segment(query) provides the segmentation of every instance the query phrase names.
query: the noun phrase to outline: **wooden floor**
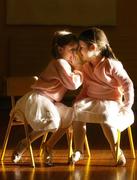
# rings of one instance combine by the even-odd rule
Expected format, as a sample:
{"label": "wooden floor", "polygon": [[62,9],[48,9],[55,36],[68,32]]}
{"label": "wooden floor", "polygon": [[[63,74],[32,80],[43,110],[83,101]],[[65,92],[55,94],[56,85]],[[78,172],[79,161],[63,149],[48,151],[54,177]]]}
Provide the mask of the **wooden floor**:
{"label": "wooden floor", "polygon": [[85,153],[84,159],[79,161],[75,166],[69,165],[67,163],[67,151],[65,150],[60,150],[56,149],[58,150],[54,150],[54,160],[53,158],[54,166],[52,167],[46,167],[42,161],[39,156],[39,153],[36,149],[34,152],[35,160],[36,164],[36,168],[32,168],[31,165],[30,157],[28,153],[25,153],[23,157],[22,162],[16,165],[11,162],[11,155],[12,151],[11,150],[7,150],[4,162],[0,164],[0,180],[8,180],[6,179],[13,180],[28,180],[26,179],[33,180],[68,180],[137,180],[137,163],[136,159],[132,159],[131,155],[129,150],[124,150],[125,155],[127,159],[127,163],[125,167],[116,167],[113,160],[111,153],[109,150],[95,150],[91,151],[91,159],[88,158],[86,154]]}

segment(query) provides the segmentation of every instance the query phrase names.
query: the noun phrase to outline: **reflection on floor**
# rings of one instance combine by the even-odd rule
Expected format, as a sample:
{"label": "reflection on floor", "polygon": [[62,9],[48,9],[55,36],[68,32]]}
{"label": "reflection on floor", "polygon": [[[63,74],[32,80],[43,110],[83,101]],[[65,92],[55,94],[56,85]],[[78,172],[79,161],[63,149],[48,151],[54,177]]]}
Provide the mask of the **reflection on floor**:
{"label": "reflection on floor", "polygon": [[137,178],[137,163],[136,159],[132,159],[131,154],[129,150],[125,150],[124,152],[127,159],[127,163],[125,167],[116,167],[110,151],[108,150],[91,150],[91,159],[88,158],[86,154],[85,153],[84,159],[79,161],[75,166],[71,165],[68,165],[67,160],[67,150],[54,150],[53,158],[54,166],[52,167],[47,167],[45,166],[43,161],[42,160],[39,156],[39,152],[38,150],[34,150],[35,160],[36,164],[36,168],[32,168],[31,165],[30,157],[28,152],[25,153],[22,159],[22,160],[23,161],[16,165],[11,162],[11,156],[12,150],[7,150],[6,153],[5,159],[3,163],[1,161],[0,170],[0,180],[12,179],[23,180],[28,180],[26,179],[32,180],[36,179],[42,180],[40,179],[47,180],[58,180],[56,179],[63,180],[136,180]]}

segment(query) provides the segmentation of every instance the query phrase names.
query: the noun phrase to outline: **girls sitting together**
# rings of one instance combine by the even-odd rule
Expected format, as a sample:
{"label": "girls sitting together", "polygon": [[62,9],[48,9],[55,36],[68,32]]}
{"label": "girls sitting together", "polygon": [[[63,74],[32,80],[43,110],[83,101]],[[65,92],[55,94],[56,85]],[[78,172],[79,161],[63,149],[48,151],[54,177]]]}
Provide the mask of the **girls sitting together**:
{"label": "girls sitting together", "polygon": [[[99,123],[110,146],[114,158],[116,159],[116,148],[118,136],[117,130],[122,131],[131,125],[134,121],[134,115],[132,109],[134,98],[134,92],[133,83],[128,75],[121,62],[116,57],[103,30],[95,27],[91,27],[80,34],[78,39],[76,35],[68,31],[59,31],[55,32],[52,42],[52,59],[44,71],[40,75],[37,81],[30,87],[33,89],[18,100],[15,107],[11,111],[10,115],[14,113],[17,118],[21,118],[19,111],[23,112],[28,123],[31,127],[32,131],[30,134],[30,140],[32,142],[47,132],[52,132],[52,135],[44,145],[44,160],[47,165],[52,165],[52,149],[57,142],[71,125],[73,129],[74,139],[74,152],[71,158],[71,163],[75,164],[78,161],[83,157],[83,152],[84,140],[86,132],[86,123]],[[81,90],[77,97],[76,97],[72,107],[65,106],[61,101],[68,90],[75,90],[79,88],[81,85]],[[12,160],[15,164],[20,160],[27,147],[27,139],[22,139],[18,144],[13,153]],[[126,159],[122,150],[119,147],[118,154],[118,160],[115,165],[122,166],[126,165]],[[80,67],[79,65],[79,59],[83,61]]]}

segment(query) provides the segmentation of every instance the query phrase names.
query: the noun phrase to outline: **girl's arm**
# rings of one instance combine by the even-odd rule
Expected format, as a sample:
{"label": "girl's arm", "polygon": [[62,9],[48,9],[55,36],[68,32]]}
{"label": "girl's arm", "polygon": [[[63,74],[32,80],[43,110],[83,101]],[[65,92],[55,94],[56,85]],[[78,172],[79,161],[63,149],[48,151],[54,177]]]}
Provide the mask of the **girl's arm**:
{"label": "girl's arm", "polygon": [[116,79],[117,79],[123,90],[124,100],[124,107],[127,108],[131,108],[134,102],[134,90],[133,83],[126,71],[123,67],[124,66],[120,63],[122,62],[116,61],[112,64],[114,65],[113,68],[113,74]]}
{"label": "girl's arm", "polygon": [[58,59],[56,65],[56,69],[58,73],[59,76],[58,76],[60,80],[64,86],[65,87],[68,89],[73,90],[74,90],[80,87],[82,83],[83,79],[83,77],[82,72],[81,72],[78,70],[76,70],[72,71],[72,69],[70,65],[66,60],[62,59]]}

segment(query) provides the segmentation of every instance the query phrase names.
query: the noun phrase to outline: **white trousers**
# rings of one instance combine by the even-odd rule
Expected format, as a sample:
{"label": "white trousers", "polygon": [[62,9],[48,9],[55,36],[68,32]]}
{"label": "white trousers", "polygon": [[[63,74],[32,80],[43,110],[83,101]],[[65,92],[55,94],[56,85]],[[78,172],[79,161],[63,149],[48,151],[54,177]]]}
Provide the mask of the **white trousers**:
{"label": "white trousers", "polygon": [[[84,142],[85,137],[86,133],[86,123],[78,121],[74,121],[73,124],[73,129],[74,139],[75,151],[78,151],[83,152]],[[115,155],[115,149],[117,141],[118,136],[117,129],[114,128],[106,124],[100,124],[102,128],[104,134],[109,144],[113,154],[114,157]]]}
{"label": "white trousers", "polygon": [[75,116],[74,120],[77,121],[92,123],[107,124],[108,124],[108,128],[110,126],[119,130],[119,131],[123,131],[127,128],[134,123],[134,115],[132,109],[128,108],[128,109],[123,107],[123,103],[119,101],[105,100],[93,100],[89,98],[86,98],[77,102],[76,102],[74,106]]}
{"label": "white trousers", "polygon": [[[67,128],[72,124],[73,116],[73,110],[72,108],[65,105],[61,103],[55,103],[55,105],[60,116],[61,122],[60,120],[60,125],[56,131],[53,131],[53,133],[49,139],[47,143],[48,147],[52,149],[54,146],[58,141],[65,133]],[[52,131],[49,129],[47,130],[43,130],[39,131],[31,130],[33,131],[29,134],[29,138],[31,143],[36,140],[40,137],[44,135],[46,133]],[[27,139],[25,138],[21,140],[16,147],[15,151],[20,154],[22,154],[26,151],[28,143],[27,145]]]}

